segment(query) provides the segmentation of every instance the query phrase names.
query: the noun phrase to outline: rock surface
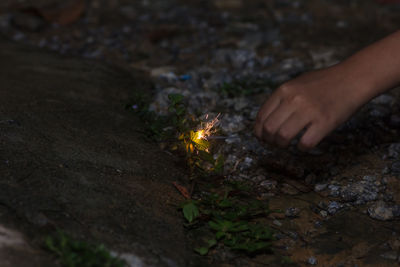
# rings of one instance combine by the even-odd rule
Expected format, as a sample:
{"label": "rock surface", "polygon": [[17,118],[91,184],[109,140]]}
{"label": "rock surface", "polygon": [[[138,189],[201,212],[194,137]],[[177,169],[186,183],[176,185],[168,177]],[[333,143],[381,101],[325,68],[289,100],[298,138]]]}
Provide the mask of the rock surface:
{"label": "rock surface", "polygon": [[[139,119],[124,109],[127,99],[141,89],[147,89],[145,78],[136,73],[131,74],[95,62],[66,58],[6,42],[0,42],[0,223],[7,226],[0,226],[0,255],[7,255],[7,266],[45,266],[51,256],[28,246],[22,236],[28,236],[31,243],[40,248],[43,237],[58,228],[70,233],[75,237],[104,244],[116,252],[138,256],[145,266],[190,266],[197,262],[183,232],[181,216],[175,207],[183,200],[170,183],[185,176],[178,167],[174,167],[174,159],[159,150],[155,145],[146,143],[138,132],[143,128]],[[5,244],[3,227],[13,234]]]}

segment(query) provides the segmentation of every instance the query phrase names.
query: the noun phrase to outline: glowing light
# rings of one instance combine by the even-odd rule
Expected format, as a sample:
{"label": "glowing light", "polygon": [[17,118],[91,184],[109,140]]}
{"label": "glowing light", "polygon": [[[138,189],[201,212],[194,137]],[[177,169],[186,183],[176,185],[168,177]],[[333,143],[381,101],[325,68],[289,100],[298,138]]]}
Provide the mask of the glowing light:
{"label": "glowing light", "polygon": [[[204,139],[202,140],[207,140],[207,136],[208,137],[213,134],[214,130],[214,126],[219,122],[219,118],[220,114],[218,114],[214,119],[209,122],[205,122],[207,123],[201,125],[200,129],[195,132],[195,140],[199,140]],[[206,119],[208,119],[208,113],[206,116]]]}
{"label": "glowing light", "polygon": [[200,130],[195,133],[195,138],[196,140],[200,140],[205,138],[204,131],[205,130]]}

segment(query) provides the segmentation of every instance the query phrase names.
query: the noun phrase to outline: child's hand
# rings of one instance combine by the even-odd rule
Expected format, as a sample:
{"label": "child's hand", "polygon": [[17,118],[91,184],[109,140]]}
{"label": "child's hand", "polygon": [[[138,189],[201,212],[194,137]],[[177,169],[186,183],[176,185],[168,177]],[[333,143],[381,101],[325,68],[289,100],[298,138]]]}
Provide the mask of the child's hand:
{"label": "child's hand", "polygon": [[306,129],[298,145],[299,149],[304,150],[310,149],[317,145],[326,135],[340,124],[346,120],[363,104],[369,100],[367,85],[361,81],[353,78],[351,69],[348,71],[339,64],[329,68],[308,73],[286,83],[276,90],[272,96],[264,103],[258,113],[255,128],[255,134],[261,140],[284,147],[288,146],[291,140],[304,129]]}

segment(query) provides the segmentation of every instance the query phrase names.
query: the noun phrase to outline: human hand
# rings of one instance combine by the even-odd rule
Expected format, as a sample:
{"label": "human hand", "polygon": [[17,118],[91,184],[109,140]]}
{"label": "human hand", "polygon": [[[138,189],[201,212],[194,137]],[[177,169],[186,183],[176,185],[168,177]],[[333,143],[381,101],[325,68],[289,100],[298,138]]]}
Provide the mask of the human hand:
{"label": "human hand", "polygon": [[299,149],[305,151],[314,147],[330,132],[346,120],[360,107],[369,100],[370,95],[368,85],[357,79],[352,75],[352,71],[342,67],[341,68],[340,64],[329,68],[315,71],[304,74],[295,79],[288,82],[279,87],[263,105],[260,109],[257,116],[255,127],[255,134],[260,140],[283,147],[288,146],[293,138],[294,138],[304,129],[306,129],[298,144]]}

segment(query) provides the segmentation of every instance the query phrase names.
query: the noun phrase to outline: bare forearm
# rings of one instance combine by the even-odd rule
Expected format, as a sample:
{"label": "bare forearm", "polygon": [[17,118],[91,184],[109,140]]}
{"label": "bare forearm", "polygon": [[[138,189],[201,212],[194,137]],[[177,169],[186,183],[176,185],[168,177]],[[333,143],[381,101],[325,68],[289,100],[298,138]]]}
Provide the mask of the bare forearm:
{"label": "bare forearm", "polygon": [[358,52],[343,62],[340,67],[346,70],[345,73],[350,76],[350,80],[353,80],[355,84],[355,88],[360,88],[360,83],[364,89],[357,93],[361,94],[366,102],[375,96],[395,86],[400,83],[400,31],[398,31],[385,38],[369,46]]}

